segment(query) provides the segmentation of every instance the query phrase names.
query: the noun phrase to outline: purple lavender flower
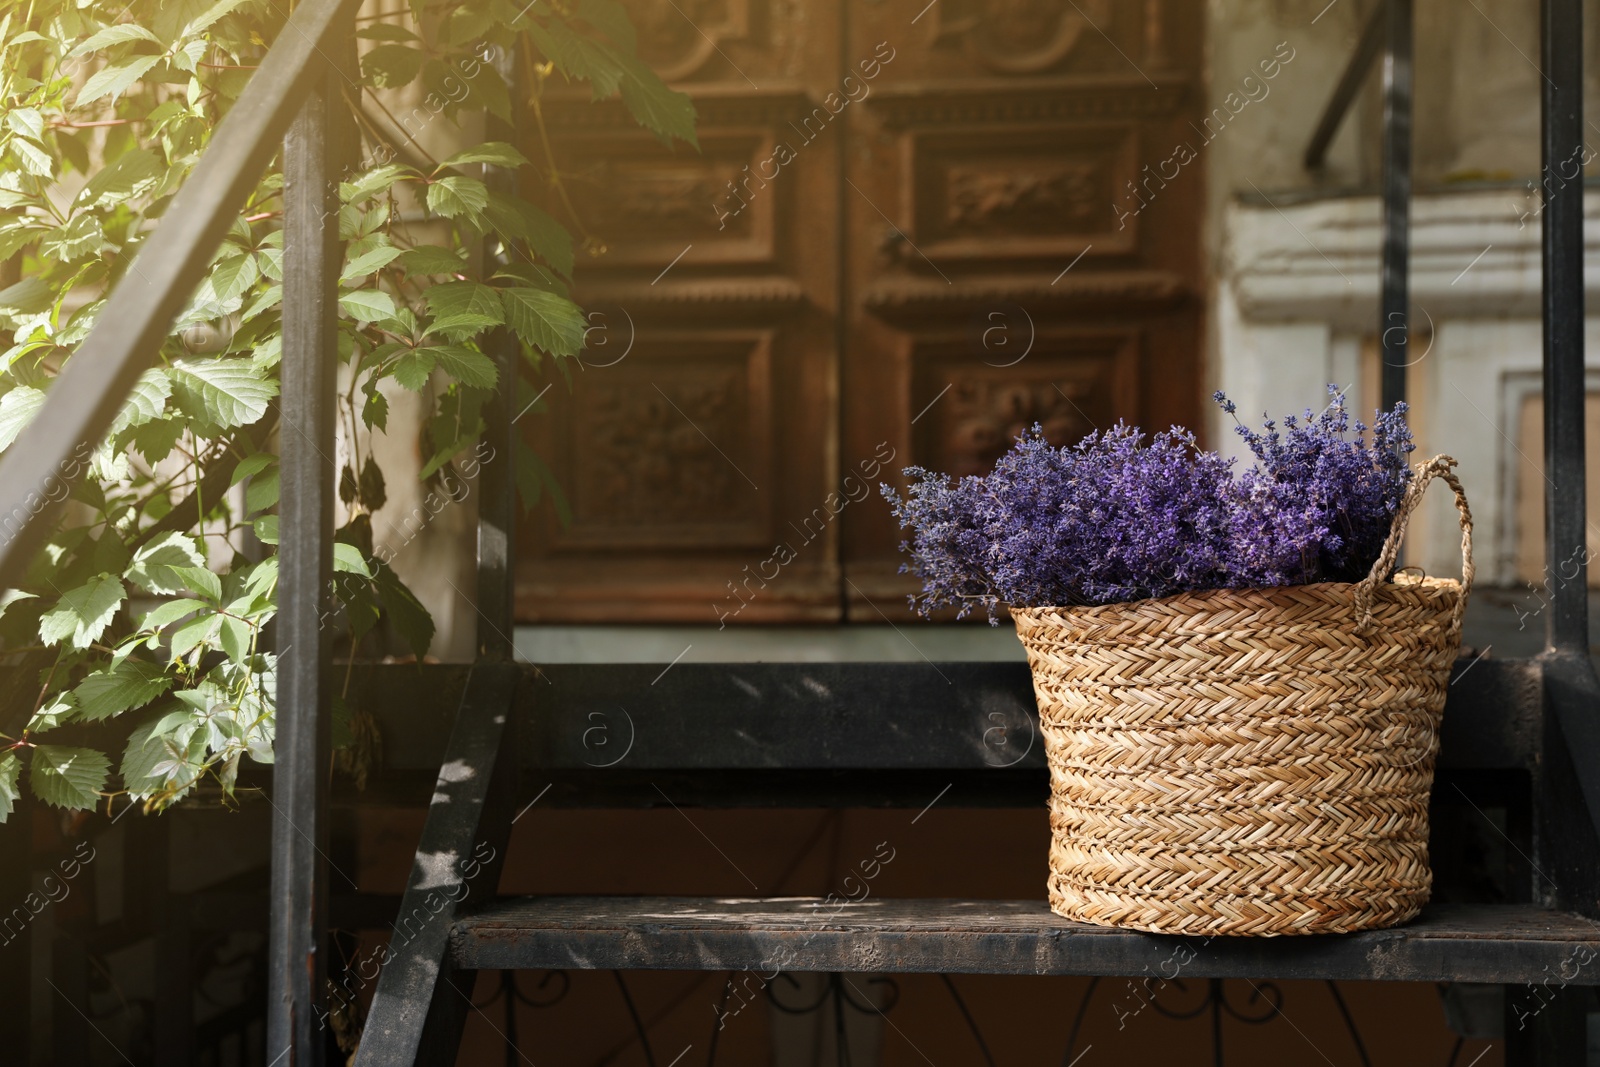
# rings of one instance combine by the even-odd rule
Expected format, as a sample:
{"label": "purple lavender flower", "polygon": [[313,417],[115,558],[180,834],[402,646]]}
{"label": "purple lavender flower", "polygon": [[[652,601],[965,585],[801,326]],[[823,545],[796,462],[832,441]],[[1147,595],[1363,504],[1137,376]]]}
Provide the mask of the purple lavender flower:
{"label": "purple lavender flower", "polygon": [[[1055,448],[1035,425],[986,475],[955,479],[914,466],[905,472],[913,481],[904,500],[887,484],[881,488],[900,524],[912,531],[907,569],[923,579],[923,592],[911,601],[922,614],[953,605],[962,617],[980,603],[994,622],[999,606],[1105,604],[1198,590],[1356,580],[1373,564],[1411,474],[1404,457],[1413,449],[1402,406],[1378,417],[1370,444],[1360,421],[1353,439],[1341,394],[1331,386],[1332,403],[1319,415],[1283,419],[1283,430],[1268,419],[1264,433],[1238,427],[1257,462],[1236,476],[1231,461],[1199,448],[1193,434],[1175,427],[1150,439],[1126,425],[1090,435],[1075,446]],[[1235,406],[1219,392],[1214,399],[1231,414]]]}
{"label": "purple lavender flower", "polygon": [[[1329,385],[1330,403],[1318,416],[1306,410],[1303,420],[1285,417],[1281,434],[1270,418],[1265,420],[1266,433],[1258,433],[1243,425],[1235,427],[1256,458],[1255,466],[1238,477],[1235,523],[1236,544],[1229,587],[1288,585],[1327,581],[1357,581],[1366,574],[1379,554],[1400,500],[1412,476],[1406,458],[1414,449],[1402,404],[1376,418],[1371,444],[1366,440],[1367,426],[1356,420],[1354,439],[1347,437],[1350,421],[1341,392]],[[1232,415],[1234,407],[1220,391],[1214,398]]]}

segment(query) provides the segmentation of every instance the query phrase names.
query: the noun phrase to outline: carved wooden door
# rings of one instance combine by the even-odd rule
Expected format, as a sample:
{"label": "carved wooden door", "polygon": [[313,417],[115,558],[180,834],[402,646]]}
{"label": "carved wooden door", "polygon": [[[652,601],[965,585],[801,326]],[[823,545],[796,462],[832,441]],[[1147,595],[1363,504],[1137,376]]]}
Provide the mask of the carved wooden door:
{"label": "carved wooden door", "polygon": [[984,470],[1018,432],[1037,421],[1059,443],[1125,418],[1151,426],[1195,422],[1198,387],[1200,161],[1173,162],[1177,144],[1197,145],[1200,8],[1196,0],[1078,0],[847,0],[825,5],[786,0],[629,0],[644,55],[665,78],[694,97],[702,151],[664,149],[614,108],[550,98],[541,109],[574,207],[603,253],[579,257],[579,294],[593,325],[582,367],[548,393],[550,417],[531,420],[530,439],[566,492],[572,519],[564,524],[547,501],[523,529],[518,608],[523,621],[805,622],[903,619],[908,579],[897,574],[899,535],[876,488],[910,462],[960,474]]}

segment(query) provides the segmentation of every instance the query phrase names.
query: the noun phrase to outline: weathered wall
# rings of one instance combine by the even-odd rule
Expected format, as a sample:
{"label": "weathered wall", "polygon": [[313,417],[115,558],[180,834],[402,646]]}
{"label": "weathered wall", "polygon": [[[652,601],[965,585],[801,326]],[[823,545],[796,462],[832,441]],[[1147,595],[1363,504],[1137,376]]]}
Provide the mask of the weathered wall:
{"label": "weathered wall", "polygon": [[[1517,502],[1543,486],[1542,457],[1519,448],[1529,413],[1521,398],[1540,362],[1538,202],[1533,190],[1540,174],[1537,4],[1523,0],[1417,0],[1411,337],[1408,388],[1420,457],[1442,451],[1458,456],[1476,517],[1480,581],[1507,584],[1528,578],[1528,540],[1540,531],[1516,520]],[[1373,70],[1320,175],[1305,171],[1300,158],[1372,4],[1349,0],[1213,0],[1210,6],[1210,98],[1218,106],[1234,88],[1230,75],[1285,40],[1296,52],[1266,99],[1249,106],[1207,149],[1206,249],[1210,258],[1208,380],[1237,399],[1243,414],[1323,407],[1325,383],[1348,386],[1361,411],[1369,412],[1376,399],[1379,132],[1381,68]],[[1441,575],[1459,568],[1459,547],[1448,503],[1440,497],[1415,529],[1408,558]],[[1211,420],[1212,441],[1238,454],[1230,420],[1219,412]],[[1600,265],[1600,230],[1589,235],[1591,262]],[[1592,146],[1600,150],[1600,128],[1590,121]],[[1592,75],[1586,111],[1596,114]]]}

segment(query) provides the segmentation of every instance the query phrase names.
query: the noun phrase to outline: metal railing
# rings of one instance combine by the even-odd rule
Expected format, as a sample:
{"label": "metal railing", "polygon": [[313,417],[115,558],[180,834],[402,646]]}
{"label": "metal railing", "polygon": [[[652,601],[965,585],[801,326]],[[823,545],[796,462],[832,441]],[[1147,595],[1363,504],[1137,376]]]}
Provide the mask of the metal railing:
{"label": "metal railing", "polygon": [[1381,357],[1380,382],[1381,405],[1386,409],[1405,399],[1409,332],[1408,284],[1409,264],[1409,208],[1412,184],[1411,161],[1413,95],[1412,65],[1414,13],[1412,0],[1380,0],[1370,14],[1355,48],[1319,121],[1303,157],[1306,169],[1321,169],[1333,139],[1380,52],[1383,56],[1383,105],[1381,195],[1383,241],[1381,254],[1378,334]]}
{"label": "metal railing", "polygon": [[329,57],[351,47],[356,0],[303,0],[289,18],[244,91],[217,128],[201,159],[111,293],[95,328],[63,368],[40,411],[0,461],[0,589],[18,586],[61,514],[66,494],[54,490],[86,475],[69,459],[79,447],[101,443],[141,373],[154,364],[173,322],[207,272],[216,250],[282,143],[285,177],[279,612],[276,621],[279,652],[268,1012],[269,1061],[304,1065],[320,1063],[322,1042],[316,1010],[325,968],[327,789],[330,717],[327,706],[328,647],[320,625],[332,568],[333,418],[338,251],[334,125],[344,113],[338,84],[347,77]]}
{"label": "metal railing", "polygon": [[[1579,573],[1552,591],[1552,609],[1547,620],[1547,648],[1588,656],[1584,458],[1584,289],[1582,181],[1544,181],[1540,182],[1545,200],[1543,216],[1543,302],[1547,560],[1578,559]],[[1382,166],[1380,192],[1383,226],[1378,330],[1381,358],[1381,403],[1386,409],[1404,398],[1409,326],[1408,279],[1413,93],[1413,0],[1379,0],[1369,15],[1356,46],[1313,133],[1303,158],[1306,169],[1318,169],[1378,55],[1383,54]],[[1581,158],[1584,147],[1582,109],[1581,0],[1541,0],[1541,172],[1547,179],[1559,165]]]}

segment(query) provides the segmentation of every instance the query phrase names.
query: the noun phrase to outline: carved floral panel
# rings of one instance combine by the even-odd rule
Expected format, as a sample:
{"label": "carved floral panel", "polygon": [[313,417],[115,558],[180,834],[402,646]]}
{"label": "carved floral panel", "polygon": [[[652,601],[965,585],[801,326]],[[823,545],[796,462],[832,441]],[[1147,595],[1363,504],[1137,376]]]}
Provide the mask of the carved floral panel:
{"label": "carved floral panel", "polygon": [[566,182],[580,219],[606,250],[584,268],[665,266],[693,243],[692,266],[769,263],[775,259],[774,218],[776,206],[787,193],[783,183],[763,182],[748,169],[772,156],[771,138],[760,133],[702,133],[700,153],[686,149],[670,152],[652,140],[634,136],[567,138],[560,145],[569,173]]}
{"label": "carved floral panel", "polygon": [[[1019,435],[1038,424],[1052,445],[1072,444],[1091,431],[1107,429],[1119,418],[1136,418],[1138,342],[1135,332],[1035,335],[1025,353],[973,344],[971,338],[919,342],[913,354],[912,414],[916,416],[913,440],[918,464],[956,476],[986,473]],[[1021,346],[1031,339],[1016,336],[1010,343]]]}
{"label": "carved floral panel", "polygon": [[1135,216],[1120,217],[1114,208],[1136,176],[1135,135],[1130,127],[1031,127],[1023,128],[921,132],[908,137],[910,193],[916,243],[923,253],[936,260],[1069,258],[1092,246],[1096,255],[1131,252],[1136,248],[1137,222]]}
{"label": "carved floral panel", "polygon": [[761,543],[767,532],[766,497],[755,487],[770,480],[769,338],[764,332],[737,337],[641,342],[627,358],[613,366],[581,370],[568,401],[560,406],[557,477],[571,498],[572,526],[553,532],[555,546],[588,550],[601,546],[740,545]]}

